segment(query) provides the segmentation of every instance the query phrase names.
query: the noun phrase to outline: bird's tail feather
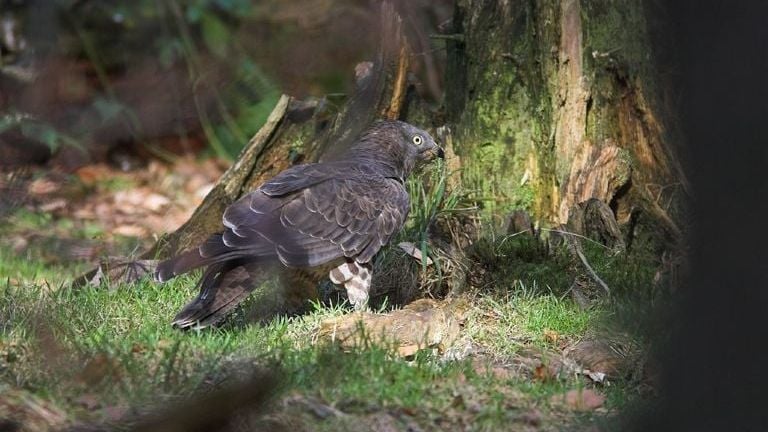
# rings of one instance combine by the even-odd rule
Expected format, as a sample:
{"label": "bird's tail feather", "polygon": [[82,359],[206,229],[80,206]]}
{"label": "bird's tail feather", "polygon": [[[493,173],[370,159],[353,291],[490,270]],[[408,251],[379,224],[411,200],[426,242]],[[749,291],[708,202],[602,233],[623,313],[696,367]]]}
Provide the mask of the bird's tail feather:
{"label": "bird's tail feather", "polygon": [[224,243],[222,238],[222,234],[213,234],[199,247],[182,253],[172,258],[159,263],[155,271],[155,281],[164,282],[174,277],[213,263],[222,261],[234,258],[243,252],[228,248]]}
{"label": "bird's tail feather", "polygon": [[200,292],[198,296],[181,310],[176,316],[172,324],[176,327],[184,329],[189,328],[202,328],[218,323],[238,304],[251,293],[251,291],[268,277],[268,273],[264,271],[263,266],[258,261],[245,261],[241,259],[215,263],[207,268],[200,282]]}

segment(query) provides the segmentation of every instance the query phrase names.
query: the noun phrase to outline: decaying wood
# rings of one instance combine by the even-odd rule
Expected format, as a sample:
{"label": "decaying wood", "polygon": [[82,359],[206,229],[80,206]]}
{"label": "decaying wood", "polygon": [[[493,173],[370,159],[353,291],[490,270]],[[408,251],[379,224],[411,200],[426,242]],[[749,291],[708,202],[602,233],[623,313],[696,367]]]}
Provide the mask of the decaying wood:
{"label": "decaying wood", "polygon": [[584,142],[578,149],[573,159],[569,177],[563,187],[562,197],[560,202],[559,221],[566,222],[569,218],[571,208],[575,205],[593,198],[610,203],[629,182],[632,172],[628,154],[615,145],[596,146],[589,142]]}
{"label": "decaying wood", "polygon": [[411,356],[421,349],[436,348],[442,353],[458,339],[467,304],[463,300],[445,301],[438,301],[430,299],[419,299],[400,309],[384,314],[361,312],[327,320],[321,323],[317,336],[318,342],[335,343],[344,349],[362,348],[372,345],[394,346],[400,356]]}
{"label": "decaying wood", "polygon": [[505,231],[507,235],[528,234],[532,236],[536,236],[534,225],[528,212],[521,210],[515,210],[507,216],[505,223]]}
{"label": "decaying wood", "polygon": [[626,224],[638,210],[652,216],[669,240],[683,240],[677,219],[682,214],[676,203],[688,187],[659,113],[662,106],[657,78],[653,72],[648,25],[642,3],[620,4],[604,0],[588,1],[578,0],[523,2],[500,2],[492,0],[457,3],[454,18],[444,38],[447,50],[445,110],[464,169],[461,175],[464,185],[488,211],[508,210],[523,201],[541,227],[567,223],[572,207],[593,197],[608,203],[620,224]]}
{"label": "decaying wood", "polygon": [[617,221],[612,211],[605,202],[595,198],[591,198],[577,204],[569,211],[569,218],[566,227],[568,231],[577,234],[601,244],[616,252],[620,252],[627,248]]}
{"label": "decaying wood", "polygon": [[385,1],[382,5],[380,29],[381,36],[379,48],[375,62],[359,64],[356,73],[356,88],[354,93],[346,104],[341,109],[328,133],[317,140],[310,159],[314,160],[325,161],[334,159],[347,149],[356,137],[375,120],[383,118],[395,119],[400,117],[406,98],[407,75],[409,60],[409,48],[404,34],[402,21],[391,3]]}
{"label": "decaying wood", "polygon": [[401,45],[398,57],[397,70],[392,84],[393,88],[389,106],[383,114],[383,117],[391,120],[398,119],[406,96],[406,83],[409,61],[409,51],[406,44]]}
{"label": "decaying wood", "polygon": [[[581,149],[585,142],[584,136],[588,101],[590,97],[590,90],[584,78],[583,51],[583,35],[580,0],[566,0],[561,3],[560,14],[560,33],[557,76],[558,84],[558,98],[560,102],[556,114],[555,135],[556,149],[560,160],[567,161],[573,159],[575,154]],[[573,200],[569,205],[566,197],[561,202],[561,210],[565,206],[566,213]],[[561,211],[560,218],[564,223],[567,218],[567,214],[563,215]]]}

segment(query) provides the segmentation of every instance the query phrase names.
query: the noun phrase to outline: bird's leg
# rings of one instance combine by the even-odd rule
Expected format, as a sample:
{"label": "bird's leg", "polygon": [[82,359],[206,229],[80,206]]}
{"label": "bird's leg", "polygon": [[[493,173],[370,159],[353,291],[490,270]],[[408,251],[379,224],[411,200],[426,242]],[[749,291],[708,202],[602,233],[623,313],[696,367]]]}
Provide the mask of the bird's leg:
{"label": "bird's leg", "polygon": [[372,268],[370,263],[359,263],[353,260],[349,260],[331,270],[329,276],[332,282],[336,284],[343,284],[347,292],[348,298],[356,310],[361,310],[366,308],[368,301],[372,277]]}

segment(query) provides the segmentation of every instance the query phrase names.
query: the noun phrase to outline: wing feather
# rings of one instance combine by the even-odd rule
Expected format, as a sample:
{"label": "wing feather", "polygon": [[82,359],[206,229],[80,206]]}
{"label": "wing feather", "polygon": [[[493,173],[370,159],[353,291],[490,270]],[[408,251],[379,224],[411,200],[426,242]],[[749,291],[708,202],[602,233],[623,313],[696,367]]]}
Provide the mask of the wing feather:
{"label": "wing feather", "polygon": [[331,164],[298,166],[285,171],[255,191],[243,197],[227,208],[223,216],[224,232],[207,244],[201,245],[200,254],[209,263],[224,260],[234,256],[248,256],[264,259],[277,258],[286,265],[295,267],[316,266],[343,256],[355,259],[360,262],[368,262],[396,233],[403,225],[409,209],[408,195],[403,185],[392,179],[382,177],[369,170]]}

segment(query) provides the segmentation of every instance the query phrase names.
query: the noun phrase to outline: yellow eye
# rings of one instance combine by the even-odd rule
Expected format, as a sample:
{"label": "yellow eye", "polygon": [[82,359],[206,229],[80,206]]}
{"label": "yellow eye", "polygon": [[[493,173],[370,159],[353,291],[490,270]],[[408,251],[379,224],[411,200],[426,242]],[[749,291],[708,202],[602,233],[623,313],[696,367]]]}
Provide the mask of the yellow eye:
{"label": "yellow eye", "polygon": [[415,135],[413,138],[413,143],[418,146],[420,146],[424,141],[424,139],[419,135]]}

